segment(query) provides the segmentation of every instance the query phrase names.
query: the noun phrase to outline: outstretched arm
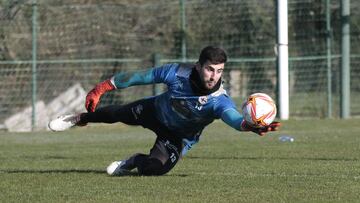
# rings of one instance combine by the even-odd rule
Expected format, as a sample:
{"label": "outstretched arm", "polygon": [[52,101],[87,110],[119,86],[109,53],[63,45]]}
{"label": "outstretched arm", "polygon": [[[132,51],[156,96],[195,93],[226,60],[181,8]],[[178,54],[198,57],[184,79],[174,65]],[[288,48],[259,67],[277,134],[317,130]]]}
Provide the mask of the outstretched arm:
{"label": "outstretched arm", "polygon": [[221,118],[225,123],[239,131],[251,131],[261,136],[265,135],[267,132],[272,131],[277,131],[280,126],[280,122],[273,122],[268,126],[261,128],[255,128],[247,124],[246,122],[238,111],[234,109],[228,109],[223,113]]}
{"label": "outstretched arm", "polygon": [[153,75],[154,68],[151,69],[133,72],[127,72],[115,74],[113,77],[98,84],[87,94],[86,99],[85,105],[86,109],[90,112],[94,112],[99,102],[101,96],[105,93],[112,90],[125,88],[136,85],[142,85],[154,83],[154,73]]}
{"label": "outstretched arm", "polygon": [[236,110],[231,108],[223,112],[221,118],[226,124],[237,130],[242,131],[241,124],[243,122],[243,118],[241,114],[237,111]]}
{"label": "outstretched arm", "polygon": [[152,69],[138,71],[134,72],[127,72],[115,74],[110,80],[115,87],[117,89],[121,89],[137,85],[143,85],[150,84],[154,83],[154,68],[150,68]]}

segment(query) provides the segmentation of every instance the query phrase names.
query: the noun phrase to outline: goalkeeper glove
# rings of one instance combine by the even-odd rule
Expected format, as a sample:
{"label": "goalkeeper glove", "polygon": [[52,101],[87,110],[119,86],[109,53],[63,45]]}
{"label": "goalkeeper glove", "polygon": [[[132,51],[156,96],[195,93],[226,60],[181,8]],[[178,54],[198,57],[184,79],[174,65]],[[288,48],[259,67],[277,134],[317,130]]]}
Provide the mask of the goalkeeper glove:
{"label": "goalkeeper glove", "polygon": [[272,131],[276,131],[281,125],[281,123],[279,122],[273,122],[271,123],[267,126],[259,128],[254,127],[248,124],[247,124],[245,120],[243,120],[241,124],[241,127],[243,131],[251,131],[261,136],[264,136],[267,132]]}
{"label": "goalkeeper glove", "polygon": [[87,94],[86,99],[85,106],[88,112],[94,112],[99,102],[100,98],[104,93],[115,89],[115,86],[111,83],[110,79],[108,79],[98,84]]}

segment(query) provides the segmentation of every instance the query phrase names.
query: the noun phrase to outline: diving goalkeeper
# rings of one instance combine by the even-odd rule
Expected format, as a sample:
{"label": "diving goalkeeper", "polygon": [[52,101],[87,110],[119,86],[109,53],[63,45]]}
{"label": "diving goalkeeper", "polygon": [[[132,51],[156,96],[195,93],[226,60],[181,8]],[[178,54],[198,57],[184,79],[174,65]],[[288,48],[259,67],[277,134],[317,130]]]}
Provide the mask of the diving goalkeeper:
{"label": "diving goalkeeper", "polygon": [[[117,73],[113,77],[98,84],[87,94],[85,105],[88,112],[75,115],[62,116],[49,123],[49,128],[54,131],[62,131],[75,126],[83,126],[89,123],[113,123],[120,122],[130,125],[138,125],[151,130],[156,134],[156,141],[148,154],[137,153],[126,159],[111,163],[107,168],[107,174],[114,176],[128,175],[135,167],[139,175],[162,175],[170,171],[183,156],[197,143],[204,128],[216,119],[221,119],[229,126],[239,131],[252,131],[260,135],[277,130],[281,123],[275,122],[264,128],[254,128],[246,124],[231,98],[227,94],[223,87],[221,79],[227,59],[225,51],[218,47],[208,46],[201,51],[198,61],[194,64],[183,64],[173,63],[133,73]],[[167,91],[160,95],[143,99],[124,105],[112,105],[101,108],[96,108],[102,95],[106,92],[138,85],[154,84],[155,83],[163,83],[167,85]]]}

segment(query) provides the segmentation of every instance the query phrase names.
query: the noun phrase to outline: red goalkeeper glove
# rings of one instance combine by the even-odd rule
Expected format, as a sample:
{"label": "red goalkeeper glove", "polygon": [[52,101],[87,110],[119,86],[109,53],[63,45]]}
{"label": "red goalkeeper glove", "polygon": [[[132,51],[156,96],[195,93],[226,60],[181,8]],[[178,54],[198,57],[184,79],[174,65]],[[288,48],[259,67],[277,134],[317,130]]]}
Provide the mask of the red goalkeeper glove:
{"label": "red goalkeeper glove", "polygon": [[108,79],[98,84],[87,94],[86,99],[85,106],[88,112],[94,112],[100,100],[100,98],[105,92],[110,91],[115,89],[115,86],[111,83],[110,79]]}
{"label": "red goalkeeper glove", "polygon": [[253,127],[247,124],[245,120],[243,120],[241,124],[241,127],[243,131],[251,131],[261,136],[264,136],[267,132],[272,131],[277,131],[281,124],[280,122],[273,122],[270,124],[268,126],[259,128]]}

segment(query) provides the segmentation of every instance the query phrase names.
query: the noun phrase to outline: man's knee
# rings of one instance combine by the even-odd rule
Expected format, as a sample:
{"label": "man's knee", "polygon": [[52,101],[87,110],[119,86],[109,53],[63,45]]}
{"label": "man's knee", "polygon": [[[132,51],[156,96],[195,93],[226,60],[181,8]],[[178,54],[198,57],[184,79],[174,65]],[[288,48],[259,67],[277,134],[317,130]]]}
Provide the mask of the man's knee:
{"label": "man's knee", "polygon": [[147,158],[140,164],[142,165],[138,166],[138,171],[140,175],[152,176],[161,175],[162,175],[168,172],[170,169],[165,166],[161,161],[155,158]]}

